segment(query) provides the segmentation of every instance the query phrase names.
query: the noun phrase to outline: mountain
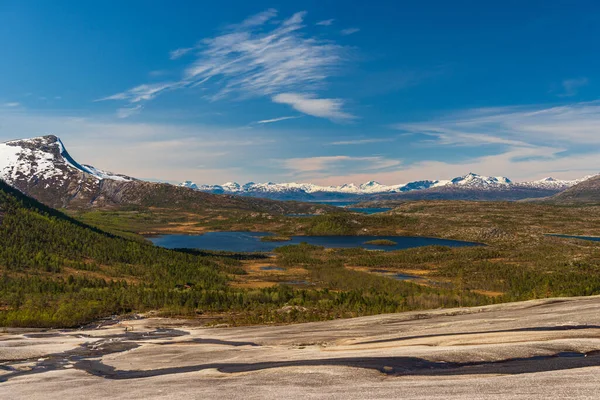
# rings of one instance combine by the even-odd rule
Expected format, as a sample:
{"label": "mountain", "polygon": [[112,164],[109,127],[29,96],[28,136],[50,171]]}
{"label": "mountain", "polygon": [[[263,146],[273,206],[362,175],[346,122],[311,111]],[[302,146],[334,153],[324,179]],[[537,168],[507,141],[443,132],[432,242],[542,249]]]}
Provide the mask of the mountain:
{"label": "mountain", "polygon": [[109,172],[75,161],[68,152],[60,139],[52,134],[41,137],[0,143],[0,179],[24,193],[53,208],[99,208],[129,206],[136,206],[189,209],[236,209],[260,212],[277,213],[321,213],[326,211],[329,207],[315,204],[290,203],[256,198],[241,198],[237,196],[211,194],[185,187],[180,187],[166,183],[147,182],[124,175]]}
{"label": "mountain", "polygon": [[546,200],[549,202],[559,204],[600,204],[600,176],[596,176],[579,183]]}
{"label": "mountain", "polygon": [[514,182],[505,177],[494,177],[484,176],[473,173],[447,180],[423,180],[389,186],[373,181],[358,185],[351,183],[338,186],[323,186],[307,183],[256,183],[252,182],[242,185],[232,181],[222,185],[198,185],[190,181],[183,182],[180,186],[210,193],[226,193],[242,196],[261,197],[284,200],[324,201],[339,200],[358,200],[388,198],[427,199],[436,199],[515,200],[526,198],[535,198],[551,196],[589,178],[569,181],[546,178],[537,181],[525,182]]}

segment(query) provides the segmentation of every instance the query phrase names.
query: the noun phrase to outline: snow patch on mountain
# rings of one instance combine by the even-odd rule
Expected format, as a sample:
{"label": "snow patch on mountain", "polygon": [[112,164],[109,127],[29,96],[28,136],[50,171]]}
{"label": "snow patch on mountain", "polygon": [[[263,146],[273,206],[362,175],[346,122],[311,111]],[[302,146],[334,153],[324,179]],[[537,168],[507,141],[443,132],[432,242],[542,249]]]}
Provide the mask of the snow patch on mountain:
{"label": "snow patch on mountain", "polygon": [[450,182],[440,186],[450,186],[454,185],[472,188],[480,188],[501,187],[510,185],[512,183],[511,180],[505,177],[494,177],[482,176],[471,172],[466,175],[461,177],[454,178]]}
{"label": "snow patch on mountain", "polygon": [[60,139],[52,134],[46,136],[29,139],[16,140],[0,143],[0,178],[10,184],[20,179],[24,179],[28,181],[43,179],[63,179],[70,172],[82,172],[98,180],[109,179],[121,181],[131,181],[133,178],[104,171],[88,165],[79,164],[71,157]]}
{"label": "snow patch on mountain", "polygon": [[307,183],[275,183],[271,182],[263,183],[250,182],[243,185],[235,182],[230,182],[220,185],[197,185],[189,180],[179,185],[197,190],[214,193],[257,195],[264,194],[290,194],[299,193],[308,194],[323,193],[360,195],[375,194],[398,193],[435,188],[452,188],[478,190],[509,190],[513,188],[545,189],[552,190],[563,190],[592,177],[588,176],[577,180],[557,180],[550,177],[535,181],[525,182],[514,182],[503,176],[492,177],[480,175],[473,173],[447,180],[424,180],[395,185],[384,185],[376,181],[371,181],[358,185],[351,183],[335,186],[323,186]]}

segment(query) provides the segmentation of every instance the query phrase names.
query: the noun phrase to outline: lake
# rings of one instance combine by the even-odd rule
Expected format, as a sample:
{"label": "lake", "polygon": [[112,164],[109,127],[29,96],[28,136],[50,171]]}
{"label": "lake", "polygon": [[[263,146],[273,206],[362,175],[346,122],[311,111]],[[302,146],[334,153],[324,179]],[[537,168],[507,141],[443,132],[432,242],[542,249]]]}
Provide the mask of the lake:
{"label": "lake", "polygon": [[[367,207],[363,208],[351,207],[352,206],[359,203],[359,201],[314,201],[314,203],[323,204],[327,205],[334,206],[346,209],[350,211],[362,213],[367,214],[374,214],[388,211],[393,208],[375,207]],[[313,216],[309,214],[304,214],[302,215],[290,215],[293,216]]]}
{"label": "lake", "polygon": [[[423,237],[393,236],[293,236],[291,241],[279,242],[262,242],[261,238],[272,234],[261,232],[209,232],[202,235],[166,235],[149,238],[155,245],[167,248],[188,248],[217,251],[244,252],[270,252],[280,246],[299,244],[303,242],[328,248],[352,248],[361,247],[366,249],[387,251],[434,245],[454,247],[477,246],[482,245],[478,243]],[[366,241],[384,239],[393,241],[398,244],[391,246],[381,246],[364,244]]]}
{"label": "lake", "polygon": [[581,236],[571,235],[553,234],[549,234],[545,236],[549,236],[562,238],[577,239],[593,241],[600,241],[600,237],[595,237]]}

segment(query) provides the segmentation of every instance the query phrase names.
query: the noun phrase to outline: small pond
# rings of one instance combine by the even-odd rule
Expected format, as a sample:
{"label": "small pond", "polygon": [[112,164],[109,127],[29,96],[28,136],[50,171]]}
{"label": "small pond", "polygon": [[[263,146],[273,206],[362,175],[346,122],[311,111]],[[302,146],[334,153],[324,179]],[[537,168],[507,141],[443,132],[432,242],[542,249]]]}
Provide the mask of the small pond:
{"label": "small pond", "polygon": [[266,271],[285,271],[285,268],[274,266],[264,266],[259,268],[261,269],[259,270]]}
{"label": "small pond", "polygon": [[574,239],[586,240],[593,241],[600,241],[600,237],[581,236],[571,235],[553,234],[549,234],[545,236],[547,236],[563,238]]}

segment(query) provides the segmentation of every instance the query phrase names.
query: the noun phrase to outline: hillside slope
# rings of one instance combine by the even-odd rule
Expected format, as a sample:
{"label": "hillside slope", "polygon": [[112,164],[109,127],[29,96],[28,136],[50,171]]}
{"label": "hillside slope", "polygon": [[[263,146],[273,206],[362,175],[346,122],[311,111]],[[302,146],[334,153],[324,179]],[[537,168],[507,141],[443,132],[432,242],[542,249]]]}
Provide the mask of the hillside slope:
{"label": "hillside slope", "polygon": [[544,201],[557,204],[564,204],[566,205],[571,204],[575,205],[582,204],[600,204],[600,176],[595,177],[580,183],[566,190],[551,197]]}
{"label": "hillside slope", "polygon": [[[423,287],[414,284],[347,270],[340,264],[327,266],[328,275],[319,274],[318,284],[336,290],[294,289],[284,281],[265,288],[254,287],[247,289],[229,284],[239,275],[248,274],[240,259],[253,260],[266,257],[260,255],[218,254],[189,250],[185,251],[165,250],[143,241],[127,240],[87,226],[41,204],[0,182],[0,327],[73,327],[115,314],[155,311],[169,315],[195,317],[204,315],[213,320],[239,323],[294,322],[307,321],[462,304],[486,304],[490,300],[483,295],[465,292],[457,296],[450,289]],[[278,255],[283,260],[310,260],[309,265],[319,265],[319,259],[312,260],[308,254],[323,251],[320,247],[301,245]],[[287,306],[298,306],[298,310],[287,312]]]}
{"label": "hillside slope", "polygon": [[[223,290],[226,280],[225,275],[219,271],[220,265],[210,259],[163,249],[145,242],[128,240],[108,234],[83,224],[24,195],[0,181],[0,326],[68,326],[81,323],[106,315],[151,307],[164,307],[177,300],[172,291],[179,286],[189,284],[208,290]],[[146,296],[140,296],[139,290],[146,292]]]}

